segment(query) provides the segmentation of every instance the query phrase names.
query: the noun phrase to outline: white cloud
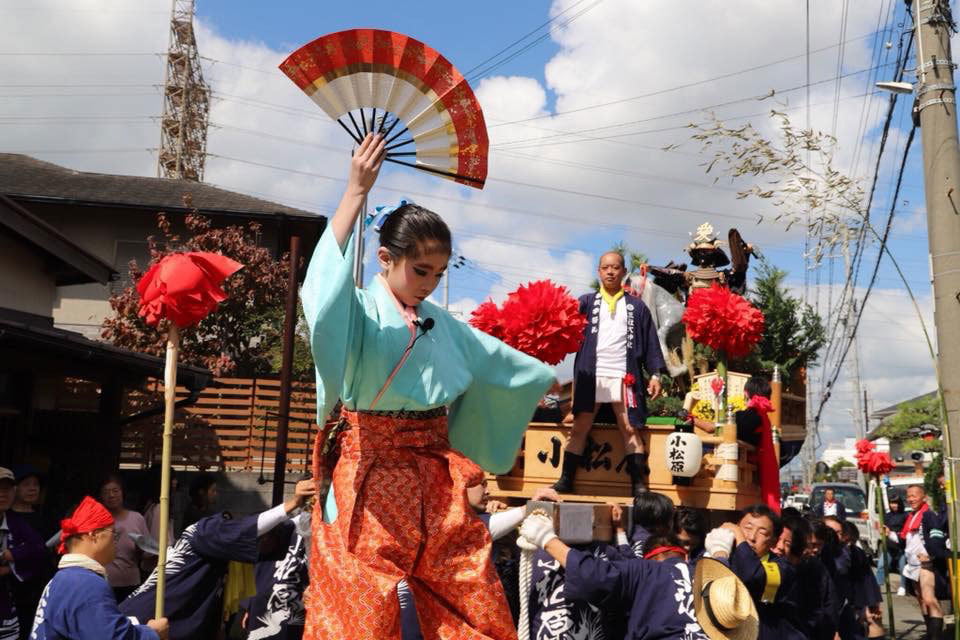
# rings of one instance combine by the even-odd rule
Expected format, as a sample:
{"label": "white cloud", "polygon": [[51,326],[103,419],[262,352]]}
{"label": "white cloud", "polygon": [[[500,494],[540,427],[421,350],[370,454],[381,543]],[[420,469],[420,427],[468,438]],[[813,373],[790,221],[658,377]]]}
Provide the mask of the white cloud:
{"label": "white cloud", "polygon": [[[546,84],[520,76],[483,78],[475,87],[487,118],[491,142],[489,183],[483,191],[469,190],[421,173],[388,167],[370,203],[394,202],[403,194],[441,213],[452,227],[458,251],[470,259],[469,267],[453,272],[451,297],[461,311],[490,295],[499,300],[519,283],[550,276],[579,294],[593,278],[597,254],[619,239],[647,254],[654,263],[683,259],[690,232],[707,219],[723,234],[734,224],[775,263],[797,263],[802,236],[774,224],[755,225],[757,212],[770,213],[756,202],[736,200],[736,186],[704,175],[702,160],[684,125],[704,118],[701,107],[720,104],[713,112],[732,123],[750,123],[770,134],[769,108],[787,109],[795,122],[805,122],[806,91],[785,91],[805,84],[803,3],[739,2],[700,3],[695,12],[680,20],[674,2],[603,2],[552,35],[560,49],[544,68]],[[259,42],[223,38],[214,21],[197,25],[198,42],[205,61],[205,73],[214,91],[206,179],[211,183],[327,214],[338,202],[350,146],[348,137],[275,68],[287,54]],[[0,150],[67,150],[87,153],[33,153],[39,157],[83,170],[154,175],[156,157],[146,152],[93,152],[99,150],[157,147],[163,62],[159,56],[14,56],[0,70],[0,115],[21,120],[0,120]],[[0,20],[5,52],[162,52],[167,48],[169,0],[140,0],[135,11],[120,10],[107,0],[74,0],[69,4],[12,13],[14,20]],[[912,324],[900,293],[876,291],[862,331],[863,372],[878,407],[928,381],[924,349],[915,332],[890,322]],[[814,128],[832,129],[835,82],[837,48],[825,48],[838,42],[842,3],[812,2],[810,118]],[[885,96],[865,97],[867,73],[843,79],[836,116],[840,167],[849,167],[855,156],[862,122],[873,132],[881,120]],[[871,39],[855,39],[876,29],[878,7],[873,3],[849,3],[843,72],[871,67]],[[845,400],[839,387],[825,417],[826,428],[845,429]],[[914,214],[899,221],[898,231],[921,231],[920,203],[911,204]],[[790,56],[800,57],[711,82],[691,84]],[[857,176],[872,170],[869,144],[858,156]],[[550,9],[553,16],[571,7],[575,0],[557,0]],[[894,128],[889,145],[898,149],[904,133]],[[66,122],[24,118],[96,118]],[[876,73],[881,80],[893,73],[888,66]],[[780,91],[772,99],[757,101],[772,89]],[[679,144],[677,151],[660,151],[667,144]],[[276,171],[263,164],[297,171]]]}

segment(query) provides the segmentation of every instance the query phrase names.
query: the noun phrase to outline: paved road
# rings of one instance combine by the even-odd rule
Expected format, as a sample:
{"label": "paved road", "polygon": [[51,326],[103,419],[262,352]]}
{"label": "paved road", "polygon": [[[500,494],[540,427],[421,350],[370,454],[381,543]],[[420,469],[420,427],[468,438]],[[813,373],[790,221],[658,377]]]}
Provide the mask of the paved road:
{"label": "paved road", "polygon": [[[895,591],[899,582],[899,575],[891,574],[891,587],[894,593],[893,598],[896,639],[901,640],[923,640],[925,633],[925,628],[923,618],[919,611],[915,598],[908,596],[896,596]],[[883,612],[884,625],[888,622],[888,615],[885,602]],[[952,638],[952,634],[946,636]]]}

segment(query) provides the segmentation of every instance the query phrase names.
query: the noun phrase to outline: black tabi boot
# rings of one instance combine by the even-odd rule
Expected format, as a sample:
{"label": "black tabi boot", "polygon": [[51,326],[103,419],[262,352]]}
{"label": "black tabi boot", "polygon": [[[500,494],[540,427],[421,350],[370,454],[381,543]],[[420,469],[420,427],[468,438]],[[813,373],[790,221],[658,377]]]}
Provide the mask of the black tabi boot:
{"label": "black tabi boot", "polygon": [[635,454],[628,454],[626,457],[627,469],[631,479],[631,495],[636,496],[648,491],[647,477],[650,470],[648,464],[648,454],[644,453],[639,453]]}
{"label": "black tabi boot", "polygon": [[926,622],[927,640],[943,640],[943,635],[944,622],[943,618],[931,617],[927,617]]}
{"label": "black tabi boot", "polygon": [[583,456],[565,450],[562,465],[562,470],[560,478],[553,486],[553,489],[559,493],[573,493],[574,487],[574,480],[577,468],[582,465],[583,460]]}

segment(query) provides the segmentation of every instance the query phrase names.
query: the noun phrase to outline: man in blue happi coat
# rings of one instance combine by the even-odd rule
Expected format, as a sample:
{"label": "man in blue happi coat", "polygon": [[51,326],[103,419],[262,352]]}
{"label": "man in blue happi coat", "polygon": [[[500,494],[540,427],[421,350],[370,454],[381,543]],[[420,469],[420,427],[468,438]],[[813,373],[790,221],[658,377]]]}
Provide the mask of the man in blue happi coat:
{"label": "man in blue happi coat", "polygon": [[[697,613],[696,602],[706,593],[709,601],[712,593],[718,603],[723,598],[725,606],[710,610],[713,616],[722,609],[732,616],[723,618],[724,626],[729,631],[739,628],[748,633],[741,637],[756,637],[756,611],[745,588],[740,589],[742,595],[737,603],[735,592],[738,580],[730,574],[732,590],[722,597],[718,591],[694,587],[693,575],[683,550],[673,536],[655,536],[648,539],[643,558],[600,559],[591,554],[569,547],[557,537],[552,520],[548,517],[535,513],[526,517],[519,534],[529,542],[551,555],[565,570],[564,594],[568,600],[589,602],[593,605],[627,612],[626,630],[623,636],[626,640],[674,639],[679,640],[707,640],[708,636]],[[717,626],[705,620],[712,627]]]}
{"label": "man in blue happi coat", "polygon": [[[60,553],[65,553],[59,562],[59,570],[45,588],[37,609],[30,638],[37,640],[166,640],[168,633],[167,619],[149,620],[144,624],[125,616],[118,608],[113,591],[107,583],[105,566],[113,561],[116,551],[117,533],[113,517],[107,509],[87,495],[69,518],[62,521]],[[153,609],[142,618],[150,618]]]}
{"label": "man in blue happi coat", "polygon": [[[660,374],[666,367],[653,319],[646,305],[639,297],[626,293],[622,285],[626,274],[624,256],[617,252],[608,252],[601,256],[598,271],[600,291],[579,297],[579,311],[588,319],[584,340],[575,358],[573,394],[573,424],[564,455],[561,476],[553,488],[560,493],[571,493],[577,468],[585,465],[584,451],[598,405],[607,403],[611,405],[624,442],[627,469],[631,479],[632,496],[647,490],[648,456],[639,432],[645,425],[647,416],[645,394],[655,398],[661,393]],[[651,378],[644,388],[644,369]]]}
{"label": "man in blue happi coat", "polygon": [[[284,503],[262,513],[236,519],[226,512],[202,518],[185,530],[168,554],[165,571],[166,577],[165,610],[170,621],[171,636],[175,638],[215,638],[222,621],[223,591],[230,561],[255,564],[258,559],[258,538],[289,519],[316,490],[313,480],[297,482],[295,494]],[[142,618],[153,610],[156,593],[157,568],[141,586],[119,605],[124,613]]]}
{"label": "man in blue happi coat", "polygon": [[737,524],[728,523],[722,526],[734,534],[734,545],[729,557],[729,563],[732,569],[747,587],[756,605],[760,620],[759,640],[806,640],[806,636],[792,624],[792,613],[800,606],[801,596],[795,568],[784,558],[772,552],[782,532],[782,521],[767,505],[758,504],[747,508],[741,514]]}

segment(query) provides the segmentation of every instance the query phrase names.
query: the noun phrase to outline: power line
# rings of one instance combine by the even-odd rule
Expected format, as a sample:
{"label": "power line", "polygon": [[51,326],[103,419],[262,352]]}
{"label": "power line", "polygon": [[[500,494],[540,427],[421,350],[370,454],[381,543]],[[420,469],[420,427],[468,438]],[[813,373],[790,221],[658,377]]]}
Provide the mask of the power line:
{"label": "power line", "polygon": [[[759,101],[767,98],[807,88],[806,83],[788,88],[772,90],[769,95],[763,96],[754,95],[727,101],[705,105],[690,109],[653,116],[645,118],[578,130],[561,132],[553,136],[545,136],[508,141],[495,145],[496,148],[502,148],[510,145],[528,142],[537,142],[554,138],[628,126],[683,115],[687,115],[750,101]],[[874,67],[846,73],[841,77],[848,77],[872,71]],[[811,86],[832,82],[836,78],[830,78],[811,83]],[[635,135],[630,133],[622,133],[614,137],[619,137],[627,135]]]}
{"label": "power line", "polygon": [[[550,31],[540,36],[505,58],[472,74],[467,80],[475,81],[489,74],[496,69],[511,61],[517,57],[535,46],[549,37]],[[572,16],[559,27],[566,27],[575,20],[602,3],[603,0],[598,0]]]}
{"label": "power line", "polygon": [[[818,423],[824,406],[829,398],[832,387],[839,376],[844,360],[854,340],[868,300],[877,279],[879,269],[895,215],[893,206],[887,219],[883,234],[880,239],[880,243],[870,280],[853,323],[850,333],[838,362],[826,386],[828,392],[821,398],[816,419]],[[909,153],[916,130],[916,125],[910,129],[905,145],[893,198],[894,206],[899,193],[899,189],[905,170]]]}
{"label": "power line", "polygon": [[[750,67],[704,79],[630,97],[568,110],[518,120],[499,123],[490,127],[492,128],[514,124],[518,124],[548,118],[553,118],[561,116],[642,99],[717,81],[795,60],[811,54],[829,50],[838,47],[841,43],[814,50],[809,50],[805,53],[780,59],[767,63]],[[856,37],[847,42],[852,42],[864,39],[875,35],[871,33]]]}
{"label": "power line", "polygon": [[[619,144],[624,146],[650,148],[660,151],[667,151],[668,149],[653,147],[645,147],[636,143],[618,140],[620,138],[687,129],[691,128],[689,123],[675,125],[637,131],[619,133],[608,136],[588,136],[576,131],[566,132],[560,132],[560,135],[526,139],[518,141],[515,146],[507,146],[495,145],[491,148],[498,150],[513,150],[536,149],[544,147],[565,145],[580,142],[605,142]],[[769,115],[771,110],[744,114],[724,118],[724,121],[729,122]],[[567,136],[567,135],[578,136],[580,139],[568,140],[559,140],[551,142],[535,142],[542,140]],[[841,99],[854,99],[869,95],[879,94],[879,89],[869,93],[847,96]],[[775,110],[785,113],[797,111],[802,107],[785,108],[781,107]],[[686,114],[690,112],[678,112],[650,119],[659,119]],[[758,98],[747,98],[735,101],[726,105],[753,100]],[[704,121],[696,124],[710,125],[712,121]],[[530,140],[530,144],[518,144]],[[831,104],[831,101],[816,104]],[[698,112],[705,109],[697,109],[691,111]],[[611,125],[603,128],[610,128],[617,125]]]}
{"label": "power line", "polygon": [[[602,194],[579,191],[500,178],[488,178],[487,183],[496,182],[562,193],[660,209],[664,209],[700,215],[751,221],[756,221],[753,217],[707,210],[681,207],[659,203],[647,202]],[[217,154],[209,153],[209,157],[222,159],[297,174],[323,178],[339,182],[346,182],[346,179],[327,175]],[[597,221],[524,210],[529,215],[541,216],[587,226],[598,226],[612,228],[631,228],[655,234],[655,230],[625,223],[621,224],[603,223]],[[418,195],[428,198],[451,201],[459,205],[484,207],[501,211],[516,210],[508,207],[495,207],[427,193],[389,187],[377,184],[378,188],[403,194]]]}
{"label": "power line", "polygon": [[557,19],[586,1],[587,0],[579,0],[548,20],[522,36],[466,71],[462,74],[465,78],[470,76],[493,60],[522,42],[542,29],[549,26]]}

